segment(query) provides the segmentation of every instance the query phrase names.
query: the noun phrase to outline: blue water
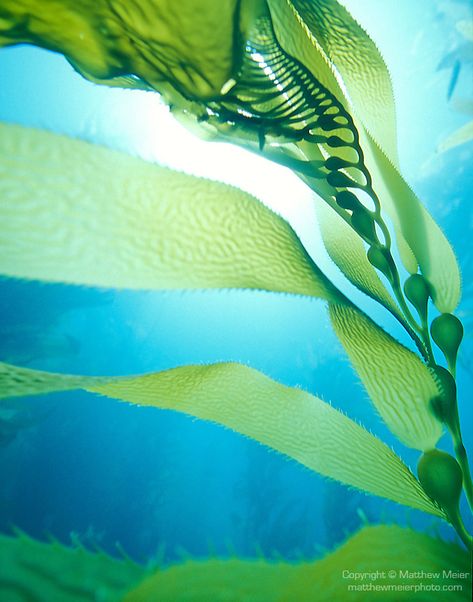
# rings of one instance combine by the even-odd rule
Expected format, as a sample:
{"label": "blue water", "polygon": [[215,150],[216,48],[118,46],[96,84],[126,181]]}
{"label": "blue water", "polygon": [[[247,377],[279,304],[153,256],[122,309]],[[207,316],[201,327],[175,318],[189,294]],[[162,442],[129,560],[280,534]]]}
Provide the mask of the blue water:
{"label": "blue water", "polygon": [[[162,549],[166,561],[175,560],[184,551],[194,556],[237,554],[247,556],[279,554],[286,558],[311,557],[332,546],[358,527],[364,514],[371,523],[386,518],[423,528],[432,524],[434,519],[330,482],[254,442],[222,428],[175,413],[132,406],[78,392],[20,400],[7,406],[12,415],[0,431],[0,531],[7,532],[14,525],[41,539],[51,535],[65,542],[78,539],[118,555],[117,543],[132,557],[144,561]],[[413,467],[419,454],[400,445],[375,415],[330,326],[322,302],[266,293],[230,292],[161,293],[109,291],[5,280],[0,280],[0,359],[39,369],[86,374],[133,374],[187,364],[231,360],[246,363],[287,384],[301,386],[331,403],[378,434]],[[439,62],[457,43],[452,24],[463,9],[461,2],[403,1],[389,7],[371,0],[353,2],[353,10],[382,49],[393,76],[399,109],[400,156],[404,173],[451,239],[464,271],[465,297],[460,312],[471,327],[472,296],[470,234],[471,146],[461,147],[439,156],[435,148],[446,135],[472,118],[458,112],[446,96],[451,73],[435,70]],[[156,99],[148,94],[102,88],[82,80],[62,58],[42,50],[22,47],[0,50],[0,119],[78,136],[177,165],[180,153],[152,120]],[[471,424],[472,368],[473,344],[468,330],[462,354],[459,378],[461,415],[465,425]],[[452,99],[471,98],[471,64],[463,67]],[[358,294],[354,297],[406,342],[393,323]],[[309,248],[319,245],[313,231],[300,233]],[[338,283],[341,278],[323,257],[322,265]],[[466,445],[473,454],[471,430],[465,429]],[[258,188],[266,187],[263,175]]]}

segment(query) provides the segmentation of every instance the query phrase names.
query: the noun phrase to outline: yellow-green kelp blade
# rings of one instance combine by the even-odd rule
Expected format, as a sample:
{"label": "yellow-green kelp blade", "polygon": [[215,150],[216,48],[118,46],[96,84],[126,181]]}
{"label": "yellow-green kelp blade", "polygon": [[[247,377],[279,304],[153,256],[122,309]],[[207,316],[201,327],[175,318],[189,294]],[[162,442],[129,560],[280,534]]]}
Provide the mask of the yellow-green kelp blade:
{"label": "yellow-green kelp blade", "polygon": [[[456,258],[447,239],[405,181],[396,166],[397,162],[394,101],[389,73],[379,52],[370,38],[345,9],[334,0],[268,0],[277,35],[284,48],[307,66],[312,72],[352,114],[358,129],[365,162],[373,181],[373,188],[380,199],[382,210],[392,221],[400,254],[405,267],[413,274],[419,267],[432,286],[434,302],[441,312],[452,312],[458,304],[461,290],[461,278]],[[343,82],[343,88],[333,72],[338,72]],[[319,184],[315,181],[315,190]]]}
{"label": "yellow-green kelp blade", "polygon": [[[394,434],[408,446],[422,450],[431,449],[441,436],[442,426],[431,410],[431,400],[439,395],[439,390],[430,372],[418,357],[385,332],[358,309],[346,304],[333,303],[328,306],[335,331],[380,415]],[[362,241],[345,222],[323,202],[318,202],[317,209],[324,244],[331,258],[349,280],[358,288],[385,306],[408,330],[409,327],[395,303],[366,257],[366,252]]]}
{"label": "yellow-green kelp blade", "polygon": [[442,153],[462,145],[473,142],[473,121],[470,121],[456,130],[450,134],[444,139],[441,142],[438,147],[438,152]]}
{"label": "yellow-green kelp blade", "polygon": [[96,599],[105,602],[116,602],[122,599],[126,592],[143,580],[150,573],[144,567],[127,560],[114,558],[102,552],[94,553],[79,545],[73,547],[64,545],[58,542],[40,542],[18,532],[15,537],[0,535],[0,599],[5,602],[89,602]]}
{"label": "yellow-green kelp blade", "polygon": [[233,363],[221,363],[208,365],[187,366],[156,373],[132,377],[103,378],[71,376],[38,371],[0,363],[0,395],[4,398],[80,388],[116,399],[137,404],[182,412],[201,419],[215,422],[253,439],[286,455],[318,473],[373,494],[440,516],[443,512],[433,504],[423,491],[418,481],[400,459],[380,440],[330,405],[302,390],[285,386],[248,367]]}
{"label": "yellow-green kelp blade", "polygon": [[424,451],[434,448],[442,433],[442,424],[435,416],[431,408],[431,401],[440,395],[439,389],[427,366],[414,353],[403,346],[360,311],[347,305],[333,303],[328,306],[332,324],[350,359],[380,415],[393,433],[407,446]]}
{"label": "yellow-green kelp blade", "polygon": [[311,260],[294,232],[286,222],[250,195],[230,186],[176,172],[112,150],[42,131],[0,123],[0,273],[7,276],[84,285],[136,289],[249,288],[309,295],[326,299],[341,298],[339,294]]}
{"label": "yellow-green kelp blade", "polygon": [[[411,530],[389,525],[379,525],[362,529],[339,548],[320,560],[296,564],[280,562],[229,560],[190,561],[158,572],[146,579],[125,597],[125,602],[153,602],[159,598],[160,602],[200,602],[204,600],[215,602],[233,601],[246,602],[334,602],[375,600],[381,602],[429,602],[468,601],[471,591],[471,576],[468,554],[459,547]],[[427,583],[436,587],[425,588],[426,579],[413,575],[420,571],[436,574]],[[450,575],[462,573],[463,577]]]}

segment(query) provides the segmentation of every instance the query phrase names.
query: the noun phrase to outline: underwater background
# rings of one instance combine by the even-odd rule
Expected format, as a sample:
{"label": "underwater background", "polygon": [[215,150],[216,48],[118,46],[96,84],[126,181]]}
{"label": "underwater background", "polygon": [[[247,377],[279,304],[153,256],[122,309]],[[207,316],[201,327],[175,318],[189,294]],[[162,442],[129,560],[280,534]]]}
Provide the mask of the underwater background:
{"label": "underwater background", "polygon": [[[10,533],[13,525],[42,540],[52,536],[63,542],[78,541],[119,556],[122,550],[141,563],[158,554],[168,563],[187,555],[281,556],[288,559],[311,558],[340,542],[364,522],[393,521],[423,529],[439,527],[444,537],[453,538],[452,530],[433,518],[336,484],[233,432],[174,412],[131,406],[77,391],[8,402],[0,410],[0,531]],[[323,302],[261,292],[128,292],[36,283],[5,279],[0,280],[0,360],[38,369],[76,374],[135,374],[195,363],[234,361],[245,363],[288,385],[299,386],[332,403],[378,435],[414,468],[419,453],[401,446],[377,417],[328,322]],[[446,233],[456,252],[463,271],[464,295],[460,313],[467,330],[461,352],[458,378],[462,424],[473,424],[473,342],[471,334],[473,305],[471,232],[472,142],[442,152],[443,140],[472,118],[472,43],[457,24],[473,19],[471,1],[400,0],[380,3],[373,0],[354,0],[344,3],[377,43],[390,69],[396,94],[401,167],[405,176]],[[308,189],[288,171],[230,146],[198,140],[176,123],[155,93],[107,89],[85,81],[59,55],[25,46],[0,50],[0,119],[83,138],[196,174],[230,182],[255,194],[288,219],[329,277],[410,347],[404,335],[377,306],[346,285],[325,255],[318,237]],[[473,432],[467,428],[464,433],[466,448],[473,454]]]}

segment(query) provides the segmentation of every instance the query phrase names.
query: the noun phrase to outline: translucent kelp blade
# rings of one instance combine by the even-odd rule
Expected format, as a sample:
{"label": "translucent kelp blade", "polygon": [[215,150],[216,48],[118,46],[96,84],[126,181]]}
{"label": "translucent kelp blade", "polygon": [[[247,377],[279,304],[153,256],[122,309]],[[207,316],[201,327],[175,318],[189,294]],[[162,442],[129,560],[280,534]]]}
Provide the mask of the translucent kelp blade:
{"label": "translucent kelp blade", "polygon": [[438,152],[442,153],[462,145],[473,142],[473,121],[470,121],[456,130],[450,134],[444,139],[441,142],[438,147]]}
{"label": "translucent kelp blade", "polygon": [[162,81],[171,81],[176,89],[188,97],[199,98],[217,95],[226,81],[232,76],[235,68],[234,61],[239,59],[234,52],[238,34],[237,19],[238,0],[181,0],[177,3],[161,0],[116,0],[112,3],[107,0],[40,0],[2,0],[0,8],[0,45],[30,43],[63,53],[81,73],[97,80],[108,80],[118,77],[131,75],[157,89]]}
{"label": "translucent kelp blade", "polygon": [[[304,27],[314,46],[319,46],[340,75],[355,114],[365,127],[386,151],[392,160],[397,161],[396,125],[394,96],[390,76],[384,60],[376,46],[369,36],[346,9],[335,0],[282,0],[288,4]],[[280,0],[268,0],[272,7]]]}
{"label": "translucent kelp blade", "polygon": [[187,366],[161,372],[132,377],[104,378],[101,384],[97,378],[70,376],[42,372],[0,363],[0,394],[3,398],[80,388],[116,399],[142,405],[177,411],[202,419],[218,423],[284,454],[316,472],[362,490],[441,517],[443,512],[431,502],[410,470],[384,443],[343,414],[319,399],[300,389],[287,387],[248,367],[233,363],[220,363],[211,365]]}
{"label": "translucent kelp blade", "polygon": [[126,559],[120,560],[109,556],[102,552],[94,553],[81,546],[67,546],[57,542],[40,542],[20,533],[13,537],[0,535],[0,599],[6,602],[25,602],[29,601],[48,602],[88,602],[99,599],[105,602],[116,602],[129,590],[143,580],[150,573],[145,568]]}
{"label": "translucent kelp blade", "polygon": [[328,306],[332,324],[350,359],[380,415],[391,430],[407,446],[424,451],[434,448],[442,433],[442,426],[431,410],[431,401],[441,394],[429,370],[416,354],[407,349],[360,311],[347,305],[332,303]]}
{"label": "translucent kelp blade", "polygon": [[83,142],[45,132],[9,125],[0,125],[0,262],[0,273],[8,276],[95,286],[152,289],[215,288],[249,288],[309,295],[329,299],[341,296],[313,263],[290,226],[282,219],[251,196],[233,187],[169,170],[123,154]]}
{"label": "translucent kelp blade", "polygon": [[368,260],[365,247],[362,240],[344,220],[324,202],[317,202],[316,207],[319,224],[324,245],[330,257],[350,282],[360,290],[386,307],[404,326],[409,327],[397,305],[379,277],[376,271]]}
{"label": "translucent kelp blade", "polygon": [[[468,601],[471,590],[471,577],[468,554],[456,545],[404,528],[392,525],[379,525],[364,528],[322,559],[311,562],[293,563],[240,560],[236,559],[224,560],[191,561],[170,567],[151,575],[125,597],[125,602],[153,602],[159,598],[160,602],[190,602],[236,600],[240,602],[340,602],[348,601],[364,602],[368,599],[380,602],[427,602]],[[419,571],[435,574],[435,588],[426,588],[423,579],[407,576]],[[425,589],[413,589],[422,582]],[[366,585],[376,585],[372,590],[367,590]]]}

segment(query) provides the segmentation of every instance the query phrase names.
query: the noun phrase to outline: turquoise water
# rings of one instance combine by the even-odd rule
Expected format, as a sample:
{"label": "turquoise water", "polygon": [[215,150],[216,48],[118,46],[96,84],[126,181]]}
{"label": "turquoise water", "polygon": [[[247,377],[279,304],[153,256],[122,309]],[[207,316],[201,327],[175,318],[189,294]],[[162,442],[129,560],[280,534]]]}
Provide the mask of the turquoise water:
{"label": "turquoise water", "polygon": [[[386,518],[426,528],[433,519],[331,483],[233,432],[174,413],[135,407],[75,392],[11,402],[0,416],[0,472],[0,529],[6,533],[13,524],[40,539],[50,534],[63,541],[80,540],[118,555],[117,543],[133,557],[143,562],[163,547],[166,560],[175,560],[183,550],[194,556],[236,553],[247,556],[279,554],[287,558],[310,557],[343,539],[366,519],[373,523]],[[413,467],[418,454],[396,442],[374,413],[332,332],[322,302],[265,293],[234,292],[130,293],[2,280],[0,284],[0,359],[39,369],[81,374],[128,374],[159,370],[185,364],[230,360],[246,363],[287,384],[307,389],[346,412],[388,442]],[[253,191],[288,217],[318,261],[335,281],[343,282],[321,251],[305,188],[281,168],[269,171],[253,157],[208,143],[200,145],[180,129],[171,130],[172,119],[153,94],[100,88],[82,80],[62,58],[38,49],[22,47],[0,50],[0,119],[77,136],[210,177],[220,177]],[[471,65],[463,61],[452,99],[446,98],[453,67],[437,70],[440,61],[460,43],[454,24],[463,16],[466,3],[429,1],[384,3],[353,1],[353,10],[380,47],[392,72],[399,109],[400,162],[408,179],[450,237],[464,271],[465,297],[460,311],[471,327],[471,228],[471,144],[440,154],[436,150],[444,137],[471,118],[458,110],[460,99],[471,98]],[[467,332],[459,375],[461,412],[465,424],[471,423],[472,351],[471,332]],[[359,294],[352,296],[401,338],[394,325]],[[472,433],[464,433],[471,451]]]}

